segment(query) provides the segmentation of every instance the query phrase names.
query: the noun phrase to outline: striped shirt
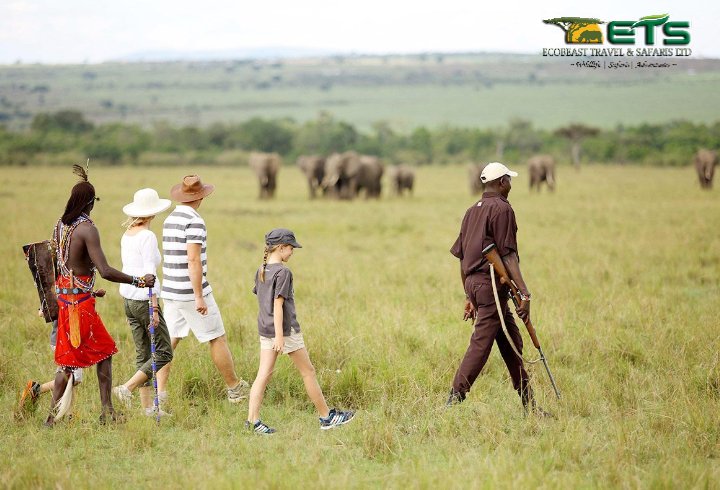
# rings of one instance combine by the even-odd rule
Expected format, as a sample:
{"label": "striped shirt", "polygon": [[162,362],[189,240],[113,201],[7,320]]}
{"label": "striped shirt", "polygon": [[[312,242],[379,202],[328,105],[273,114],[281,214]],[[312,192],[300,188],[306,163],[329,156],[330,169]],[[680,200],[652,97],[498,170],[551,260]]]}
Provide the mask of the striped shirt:
{"label": "striped shirt", "polygon": [[175,209],[165,220],[163,226],[163,269],[162,298],[180,301],[194,301],[194,293],[189,275],[188,266],[187,244],[195,243],[201,244],[202,278],[202,296],[208,295],[212,290],[207,280],[206,228],[204,220],[193,207],[180,204]]}

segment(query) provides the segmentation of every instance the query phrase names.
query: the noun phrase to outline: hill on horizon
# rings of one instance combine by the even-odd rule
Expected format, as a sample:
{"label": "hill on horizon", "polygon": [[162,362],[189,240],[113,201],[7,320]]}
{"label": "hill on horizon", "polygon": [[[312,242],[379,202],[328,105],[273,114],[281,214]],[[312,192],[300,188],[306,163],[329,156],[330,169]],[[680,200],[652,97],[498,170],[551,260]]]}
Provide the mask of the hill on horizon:
{"label": "hill on horizon", "polygon": [[[315,118],[319,112],[328,112],[364,130],[381,120],[400,131],[409,131],[419,126],[435,127],[443,125],[486,127],[502,127],[511,119],[524,119],[541,128],[553,128],[575,121],[602,127],[666,122],[677,118],[709,123],[717,120],[717,108],[720,104],[720,60],[668,58],[672,66],[608,69],[611,59],[596,58],[605,68],[571,65],[578,59],[544,58],[540,55],[496,53],[430,53],[406,55],[343,55],[262,59],[246,57],[222,61],[120,62],[80,65],[0,65],[0,123],[17,130],[28,127],[35,114],[66,109],[80,110],[95,123],[116,121],[150,126],[162,120],[178,126],[188,125],[207,126],[215,122],[239,122],[255,117],[303,121]],[[648,63],[666,60],[647,58]]]}

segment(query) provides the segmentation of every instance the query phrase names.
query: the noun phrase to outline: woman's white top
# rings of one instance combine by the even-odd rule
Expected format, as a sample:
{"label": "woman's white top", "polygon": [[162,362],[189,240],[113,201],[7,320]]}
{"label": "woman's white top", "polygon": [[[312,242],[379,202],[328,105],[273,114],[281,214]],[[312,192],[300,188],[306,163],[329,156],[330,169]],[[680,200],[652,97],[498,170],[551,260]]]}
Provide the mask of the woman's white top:
{"label": "woman's white top", "polygon": [[[162,261],[155,234],[149,230],[142,230],[134,235],[124,234],[121,239],[122,272],[132,276],[143,276],[147,274],[157,275],[157,269]],[[149,300],[148,288],[137,288],[129,284],[120,284],[119,291],[121,296],[127,299],[136,300]],[[161,289],[159,277],[156,280],[153,289],[153,294],[159,297]]]}

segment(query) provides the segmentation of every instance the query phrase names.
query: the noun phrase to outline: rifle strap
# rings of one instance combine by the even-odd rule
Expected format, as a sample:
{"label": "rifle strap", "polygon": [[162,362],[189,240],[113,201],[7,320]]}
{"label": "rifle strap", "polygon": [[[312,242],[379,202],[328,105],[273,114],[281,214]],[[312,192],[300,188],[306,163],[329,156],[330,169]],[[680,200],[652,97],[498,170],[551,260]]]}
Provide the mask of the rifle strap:
{"label": "rifle strap", "polygon": [[511,347],[520,360],[528,364],[533,364],[539,362],[541,358],[534,360],[525,360],[509,334],[506,326],[499,297],[493,265],[490,263],[490,271],[492,287],[495,301],[503,332]]}

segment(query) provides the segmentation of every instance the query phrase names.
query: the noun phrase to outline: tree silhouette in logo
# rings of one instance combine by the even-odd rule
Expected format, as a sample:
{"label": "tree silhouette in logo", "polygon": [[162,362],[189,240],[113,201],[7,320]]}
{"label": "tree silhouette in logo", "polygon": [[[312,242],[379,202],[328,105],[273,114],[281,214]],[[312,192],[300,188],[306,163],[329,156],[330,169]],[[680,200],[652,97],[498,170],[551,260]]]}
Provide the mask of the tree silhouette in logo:
{"label": "tree silhouette in logo", "polygon": [[603,37],[598,24],[605,23],[599,19],[595,18],[567,17],[556,18],[543,20],[543,23],[555,25],[559,27],[566,33],[565,38],[566,44],[585,43],[603,43]]}

